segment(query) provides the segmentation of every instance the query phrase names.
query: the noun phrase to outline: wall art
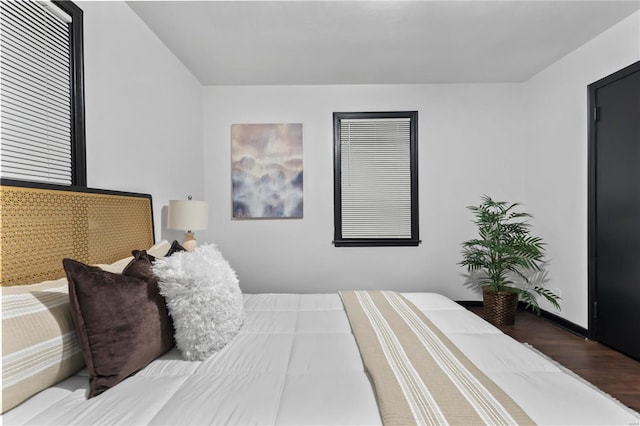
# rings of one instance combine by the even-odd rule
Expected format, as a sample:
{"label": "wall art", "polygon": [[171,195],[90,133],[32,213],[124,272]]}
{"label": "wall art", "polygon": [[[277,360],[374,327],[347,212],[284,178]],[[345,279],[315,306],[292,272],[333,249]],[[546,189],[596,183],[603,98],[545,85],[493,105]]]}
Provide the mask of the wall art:
{"label": "wall art", "polygon": [[259,218],[303,218],[303,153],[302,148],[303,136],[301,123],[277,123],[275,124],[232,124],[231,129],[232,217],[240,219]]}

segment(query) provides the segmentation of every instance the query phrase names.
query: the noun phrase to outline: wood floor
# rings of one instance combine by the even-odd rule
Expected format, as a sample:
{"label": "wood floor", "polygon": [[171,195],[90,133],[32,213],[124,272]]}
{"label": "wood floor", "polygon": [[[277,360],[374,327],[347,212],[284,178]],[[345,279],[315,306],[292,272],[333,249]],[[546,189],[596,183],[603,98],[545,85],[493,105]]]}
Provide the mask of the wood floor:
{"label": "wood floor", "polygon": [[[539,317],[528,311],[518,311],[515,326],[501,326],[501,330],[515,339],[529,344],[628,406],[640,413],[640,362],[596,342],[585,339],[558,327],[545,319]],[[467,308],[482,317],[482,308]]]}

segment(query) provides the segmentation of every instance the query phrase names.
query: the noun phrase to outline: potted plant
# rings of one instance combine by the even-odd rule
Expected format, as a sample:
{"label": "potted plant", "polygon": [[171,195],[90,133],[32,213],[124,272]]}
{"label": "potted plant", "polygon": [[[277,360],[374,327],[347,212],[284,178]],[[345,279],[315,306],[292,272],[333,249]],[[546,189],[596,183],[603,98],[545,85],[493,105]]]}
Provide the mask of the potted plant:
{"label": "potted plant", "polygon": [[[529,213],[515,211],[520,203],[509,204],[505,202],[492,200],[489,196],[483,195],[481,205],[466,207],[473,213],[480,237],[462,243],[462,252],[463,260],[458,264],[467,268],[468,272],[479,272],[478,284],[482,286],[485,318],[493,324],[510,325],[514,323],[518,299],[539,315],[540,308],[536,298],[542,296],[558,309],[560,297],[540,284],[532,284],[526,274],[532,271],[540,271],[540,265],[543,261],[545,244],[541,238],[530,235]],[[513,278],[519,278],[526,285],[517,286]]]}

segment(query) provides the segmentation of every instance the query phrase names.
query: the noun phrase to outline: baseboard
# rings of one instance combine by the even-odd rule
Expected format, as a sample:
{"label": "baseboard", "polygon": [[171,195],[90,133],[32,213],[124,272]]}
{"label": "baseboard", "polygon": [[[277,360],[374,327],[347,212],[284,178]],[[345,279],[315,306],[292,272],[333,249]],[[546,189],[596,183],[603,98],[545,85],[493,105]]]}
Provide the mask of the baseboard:
{"label": "baseboard", "polygon": [[585,328],[580,326],[557,315],[553,313],[549,312],[545,310],[541,310],[540,317],[541,317],[570,332],[584,338],[588,338],[588,330]]}
{"label": "baseboard", "polygon": [[[559,327],[574,334],[584,338],[588,338],[588,330],[551,312],[542,309],[539,316]],[[472,308],[483,307],[483,302],[475,300],[473,301],[456,301],[457,303],[466,308]],[[520,302],[518,308],[524,310],[524,303]]]}
{"label": "baseboard", "polygon": [[483,307],[483,303],[484,302],[475,300],[473,301],[457,301],[455,302],[466,308],[473,307]]}

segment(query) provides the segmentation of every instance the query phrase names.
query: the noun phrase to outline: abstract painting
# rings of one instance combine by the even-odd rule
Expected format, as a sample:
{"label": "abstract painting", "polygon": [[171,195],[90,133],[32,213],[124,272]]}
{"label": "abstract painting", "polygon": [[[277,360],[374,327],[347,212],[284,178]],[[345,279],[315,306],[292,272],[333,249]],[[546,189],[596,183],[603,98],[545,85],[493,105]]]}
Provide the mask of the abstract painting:
{"label": "abstract painting", "polygon": [[231,129],[232,218],[303,218],[303,182],[302,123],[280,123],[278,124],[232,124]]}

